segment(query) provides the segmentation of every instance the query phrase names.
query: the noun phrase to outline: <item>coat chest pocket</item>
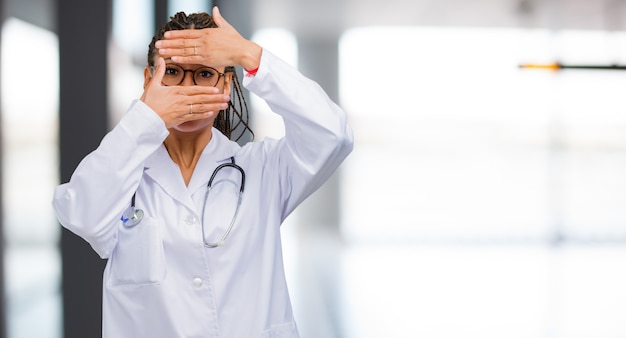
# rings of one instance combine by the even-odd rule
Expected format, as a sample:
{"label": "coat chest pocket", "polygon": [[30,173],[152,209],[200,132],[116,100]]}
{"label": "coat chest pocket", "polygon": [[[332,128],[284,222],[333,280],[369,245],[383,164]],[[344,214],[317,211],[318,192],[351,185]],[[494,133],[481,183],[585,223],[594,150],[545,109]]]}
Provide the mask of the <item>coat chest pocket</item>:
{"label": "coat chest pocket", "polygon": [[109,263],[110,273],[108,283],[109,286],[135,285],[142,285],[157,284],[162,281],[165,276],[165,264],[163,244],[162,231],[158,220],[149,217],[145,217],[140,223],[133,227],[127,227],[121,226],[118,232],[118,242]]}
{"label": "coat chest pocket", "polygon": [[270,329],[262,333],[262,338],[299,338],[299,334],[295,322],[289,322],[291,323],[286,323],[279,325],[274,326]]}

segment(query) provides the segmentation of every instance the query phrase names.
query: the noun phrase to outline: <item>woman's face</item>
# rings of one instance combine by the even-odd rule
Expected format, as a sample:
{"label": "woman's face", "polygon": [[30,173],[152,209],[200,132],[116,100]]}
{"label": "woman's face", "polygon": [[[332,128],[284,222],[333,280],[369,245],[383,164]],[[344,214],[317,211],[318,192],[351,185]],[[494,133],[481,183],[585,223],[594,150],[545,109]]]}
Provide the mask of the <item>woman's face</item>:
{"label": "woman's face", "polygon": [[[171,60],[165,59],[166,67],[164,76],[161,84],[167,86],[212,86],[218,88],[220,93],[230,95],[230,84],[232,73],[224,73],[224,68],[215,68],[197,64],[179,64],[171,62]],[[173,129],[183,132],[193,132],[212,127],[217,114],[214,114],[212,118],[190,121],[173,127]],[[144,74],[144,88],[154,74],[154,68],[147,67],[147,71]]]}

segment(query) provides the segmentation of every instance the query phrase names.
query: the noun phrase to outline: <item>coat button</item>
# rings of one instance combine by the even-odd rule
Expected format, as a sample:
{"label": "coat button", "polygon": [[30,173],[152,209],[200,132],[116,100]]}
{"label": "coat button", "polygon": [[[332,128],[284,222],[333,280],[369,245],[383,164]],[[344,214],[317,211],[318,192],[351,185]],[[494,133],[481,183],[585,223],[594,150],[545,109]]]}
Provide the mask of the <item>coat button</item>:
{"label": "coat button", "polygon": [[194,278],[193,280],[193,284],[195,287],[199,287],[202,286],[203,282],[201,278]]}
{"label": "coat button", "polygon": [[193,215],[188,215],[185,219],[185,223],[187,223],[189,225],[193,225],[197,223],[197,218]]}

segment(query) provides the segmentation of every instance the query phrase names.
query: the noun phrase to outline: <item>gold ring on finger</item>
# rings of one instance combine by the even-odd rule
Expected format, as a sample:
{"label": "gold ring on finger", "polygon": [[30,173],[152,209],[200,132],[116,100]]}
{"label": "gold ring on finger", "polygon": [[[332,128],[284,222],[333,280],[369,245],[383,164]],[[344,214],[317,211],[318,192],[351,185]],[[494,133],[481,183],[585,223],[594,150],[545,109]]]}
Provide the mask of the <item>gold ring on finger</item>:
{"label": "gold ring on finger", "polygon": [[193,112],[192,110],[193,108],[193,104],[190,104],[189,113],[190,114],[194,113]]}

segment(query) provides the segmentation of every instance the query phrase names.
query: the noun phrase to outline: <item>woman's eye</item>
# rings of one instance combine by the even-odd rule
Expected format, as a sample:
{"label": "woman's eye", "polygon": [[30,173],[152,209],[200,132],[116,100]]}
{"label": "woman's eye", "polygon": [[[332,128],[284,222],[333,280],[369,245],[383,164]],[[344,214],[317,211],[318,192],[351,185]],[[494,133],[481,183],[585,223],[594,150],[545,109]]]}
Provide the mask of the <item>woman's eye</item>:
{"label": "woman's eye", "polygon": [[198,76],[204,78],[210,78],[214,76],[215,76],[215,72],[209,69],[203,69],[198,71]]}
{"label": "woman's eye", "polygon": [[169,75],[171,76],[176,75],[178,74],[178,70],[175,68],[166,68],[165,73],[165,75]]}

